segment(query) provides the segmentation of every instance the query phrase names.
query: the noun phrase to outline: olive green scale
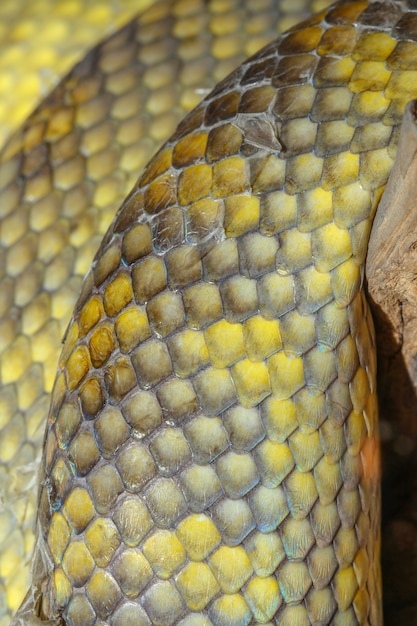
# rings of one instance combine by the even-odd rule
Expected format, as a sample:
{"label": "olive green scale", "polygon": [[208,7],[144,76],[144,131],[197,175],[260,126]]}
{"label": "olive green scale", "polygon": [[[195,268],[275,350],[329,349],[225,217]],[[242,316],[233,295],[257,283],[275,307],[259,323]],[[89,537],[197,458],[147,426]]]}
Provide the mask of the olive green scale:
{"label": "olive green scale", "polygon": [[327,9],[263,49],[222,82],[179,126],[175,134],[152,159],[115,218],[87,276],[65,340],[54,389],[45,441],[40,493],[33,589],[45,618],[61,617],[66,626],[112,625],[245,626],[255,624],[355,626],[382,624],[380,566],[380,482],[373,326],[362,289],[363,267],[372,219],[395,157],[398,127],[406,101],[417,95],[415,13],[397,6],[351,2]]}

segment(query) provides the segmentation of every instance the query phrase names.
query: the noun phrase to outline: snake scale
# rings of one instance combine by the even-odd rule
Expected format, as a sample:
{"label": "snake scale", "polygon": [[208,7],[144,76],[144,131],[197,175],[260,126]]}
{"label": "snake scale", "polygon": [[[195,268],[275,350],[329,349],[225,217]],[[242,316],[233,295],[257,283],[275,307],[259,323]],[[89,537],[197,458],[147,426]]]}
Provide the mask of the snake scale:
{"label": "snake scale", "polygon": [[[31,589],[12,624],[237,626],[260,623],[304,626],[318,624],[379,626],[382,622],[380,563],[380,473],[373,326],[363,289],[363,268],[372,220],[395,157],[399,126],[406,103],[417,96],[417,21],[412,3],[347,2],[322,10],[241,64],[177,125],[180,103],[186,110],[195,104],[202,48],[206,48],[202,2],[160,3],[89,54],[9,142],[1,155],[0,188],[5,277],[1,289],[5,333],[20,329],[16,341],[7,346],[2,368],[2,405],[6,414],[15,408],[15,382],[23,376],[17,392],[30,417],[25,427],[21,414],[2,436],[2,448],[23,434],[37,433],[47,410],[44,390],[37,382],[39,364],[30,353],[25,333],[34,335],[37,354],[49,357],[49,337],[60,333],[58,319],[78,281],[70,276],[89,269],[65,336],[52,396],[41,466]],[[108,211],[122,187],[133,185],[93,259],[86,262],[90,230],[100,219],[92,206]],[[219,32],[226,32],[236,4],[213,2],[207,5],[216,16]],[[144,122],[133,115],[141,107],[157,116],[148,139],[140,140]],[[268,4],[260,0],[241,10],[240,18],[256,20]],[[172,130],[173,134],[134,181],[148,151]],[[160,91],[158,101],[135,87],[140,72],[148,88]],[[33,462],[33,450],[26,440],[19,452],[21,465]],[[178,71],[190,89],[183,93],[171,81]],[[51,264],[65,238],[76,247],[64,247],[61,264]],[[56,295],[53,311],[41,287],[42,283]],[[205,59],[204,70],[213,71],[213,60]]]}

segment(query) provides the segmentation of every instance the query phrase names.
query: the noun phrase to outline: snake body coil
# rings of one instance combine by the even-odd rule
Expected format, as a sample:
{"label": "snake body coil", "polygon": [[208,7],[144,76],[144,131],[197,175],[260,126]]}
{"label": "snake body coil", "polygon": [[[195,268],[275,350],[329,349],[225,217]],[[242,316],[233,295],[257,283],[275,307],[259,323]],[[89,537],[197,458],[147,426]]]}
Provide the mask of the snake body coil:
{"label": "snake body coil", "polygon": [[54,388],[44,447],[32,588],[14,623],[30,623],[33,616],[73,626],[144,624],[194,626],[236,626],[263,623],[300,626],[318,624],[381,626],[382,622],[380,570],[380,482],[373,328],[362,288],[363,268],[372,219],[395,157],[398,129],[406,102],[417,95],[417,15],[408,5],[355,2],[332,6],[279,38],[234,71],[179,126],[174,135],[152,159],[114,219],[87,276],[67,332]]}

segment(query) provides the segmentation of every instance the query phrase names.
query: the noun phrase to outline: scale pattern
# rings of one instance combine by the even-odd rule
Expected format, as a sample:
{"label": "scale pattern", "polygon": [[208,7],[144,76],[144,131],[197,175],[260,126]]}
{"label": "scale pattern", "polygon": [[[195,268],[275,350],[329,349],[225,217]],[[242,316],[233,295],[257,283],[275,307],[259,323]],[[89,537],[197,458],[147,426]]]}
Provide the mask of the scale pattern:
{"label": "scale pattern", "polygon": [[4,0],[0,5],[0,146],[3,146],[6,140],[27,118],[43,97],[55,87],[59,79],[67,73],[98,41],[100,37],[108,36],[150,5],[150,0],[114,0],[110,3],[105,0],[97,0],[89,6],[79,0],[74,0],[70,3],[63,0],[45,0],[34,2]]}
{"label": "scale pattern", "polygon": [[[158,147],[171,135],[182,118],[216,83],[248,57],[296,21],[302,11],[310,12],[322,2],[262,0],[162,1],[91,52],[48,97],[0,152],[0,622],[0,626],[8,626],[29,587],[36,498],[35,481],[50,397],[63,337],[84,277],[103,236],[123,200]],[[60,63],[68,59],[65,46],[80,42],[91,18],[105,19],[98,3],[88,9],[81,1],[78,8],[85,19],[83,25],[70,23],[76,16],[76,2],[55,0],[53,9],[43,2],[20,12],[25,32],[37,31],[43,42],[36,53],[25,51],[26,70],[51,56],[50,39],[63,31],[57,16],[65,15],[65,29],[76,31],[69,44],[61,41],[58,53]],[[15,46],[0,55],[0,90],[12,74],[19,85],[0,102],[0,126],[3,107],[11,96],[19,98],[8,121],[11,125],[22,112],[32,80],[21,81],[6,65],[21,58]],[[1,2],[0,33],[13,14],[18,3]],[[53,23],[48,28],[28,22],[44,7]],[[23,32],[7,23],[7,32],[14,41]],[[111,12],[123,3],[111,2]]]}
{"label": "scale pattern", "polygon": [[397,5],[357,2],[332,7],[279,39],[243,65],[190,114],[149,165],[117,215],[89,272],[67,333],[54,390],[45,443],[40,496],[35,581],[45,616],[62,615],[68,626],[145,624],[224,625],[267,623],[292,624],[381,625],[379,557],[379,472],[373,329],[361,287],[364,260],[372,216],[391,167],[404,103],[417,94],[415,13]]}

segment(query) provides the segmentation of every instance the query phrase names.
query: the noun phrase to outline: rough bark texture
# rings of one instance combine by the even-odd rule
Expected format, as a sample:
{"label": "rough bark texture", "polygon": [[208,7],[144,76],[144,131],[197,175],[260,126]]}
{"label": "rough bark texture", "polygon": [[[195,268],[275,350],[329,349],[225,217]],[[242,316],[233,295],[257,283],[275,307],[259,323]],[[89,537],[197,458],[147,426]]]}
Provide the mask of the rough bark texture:
{"label": "rough bark texture", "polygon": [[417,308],[417,104],[414,100],[407,107],[402,127],[396,162],[375,218],[370,242],[366,269],[369,295],[376,329],[378,356],[378,383],[380,408],[383,469],[383,558],[385,619],[388,625],[399,618],[398,607],[401,606],[401,618],[411,624],[417,623],[417,587],[415,575],[417,568]]}

